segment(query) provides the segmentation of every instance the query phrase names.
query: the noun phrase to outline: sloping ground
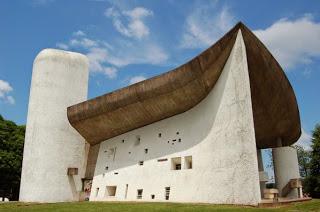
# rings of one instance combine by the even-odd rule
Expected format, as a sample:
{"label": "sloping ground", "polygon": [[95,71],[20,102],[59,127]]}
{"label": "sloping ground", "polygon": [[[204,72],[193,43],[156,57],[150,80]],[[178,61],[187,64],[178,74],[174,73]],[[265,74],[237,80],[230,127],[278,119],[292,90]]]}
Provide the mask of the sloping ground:
{"label": "sloping ground", "polygon": [[206,204],[191,204],[169,203],[120,203],[92,202],[70,203],[39,204],[31,203],[21,203],[17,202],[13,203],[0,203],[0,211],[21,211],[25,212],[32,211],[59,211],[70,212],[75,211],[79,212],[84,211],[88,212],[95,211],[110,211],[114,212],[121,211],[139,212],[152,211],[190,211],[195,212],[199,211],[203,212],[208,211],[320,211],[320,199],[305,202],[295,203],[290,204],[277,207],[269,208],[261,208],[245,206],[214,205]]}

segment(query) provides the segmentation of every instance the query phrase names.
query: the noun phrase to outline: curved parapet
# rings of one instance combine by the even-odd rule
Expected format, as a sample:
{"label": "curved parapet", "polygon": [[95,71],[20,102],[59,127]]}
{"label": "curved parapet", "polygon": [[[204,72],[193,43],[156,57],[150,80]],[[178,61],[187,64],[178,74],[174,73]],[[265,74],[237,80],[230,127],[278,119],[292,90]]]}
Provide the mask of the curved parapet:
{"label": "curved parapet", "polygon": [[[20,201],[41,202],[53,202],[78,200],[77,191],[81,190],[81,178],[84,174],[85,158],[85,141],[72,127],[69,123],[66,114],[67,107],[76,103],[87,99],[88,67],[88,61],[85,56],[77,53],[51,49],[45,49],[39,53],[34,62],[30,94],[26,132],[24,148],[22,171],[20,193]],[[68,168],[78,168],[78,175],[72,178],[68,177],[67,172]]]}
{"label": "curved parapet", "polygon": [[235,41],[238,30],[242,30],[248,61],[251,93],[257,148],[265,148],[277,146],[276,139],[281,137],[283,145],[289,145],[295,142],[301,134],[299,113],[295,96],[292,88],[281,67],[266,48],[249,29],[239,22],[238,24],[212,46],[187,63],[173,70],[158,76],[75,105],[68,108],[68,117],[71,124],[89,143],[93,145],[105,140],[129,131],[155,122],[187,111],[196,105],[205,98],[215,85],[229,56]]}

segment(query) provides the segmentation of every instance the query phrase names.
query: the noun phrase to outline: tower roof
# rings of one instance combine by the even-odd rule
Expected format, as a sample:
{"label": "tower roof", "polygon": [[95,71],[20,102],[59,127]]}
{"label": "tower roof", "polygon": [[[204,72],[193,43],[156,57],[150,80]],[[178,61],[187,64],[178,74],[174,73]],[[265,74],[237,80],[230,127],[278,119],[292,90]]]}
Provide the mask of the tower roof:
{"label": "tower roof", "polygon": [[294,92],[284,72],[276,60],[258,38],[243,24],[240,22],[212,46],[188,62],[175,69],[160,75],[86,101],[69,107],[67,111],[69,122],[92,146],[105,140],[138,128],[187,111],[196,105],[205,98],[215,85],[221,73],[235,42],[238,30],[241,30],[246,48],[247,59],[249,72],[251,95],[257,148],[269,148],[278,146],[277,140],[281,137],[283,146],[290,145],[297,141],[301,133],[299,112]]}

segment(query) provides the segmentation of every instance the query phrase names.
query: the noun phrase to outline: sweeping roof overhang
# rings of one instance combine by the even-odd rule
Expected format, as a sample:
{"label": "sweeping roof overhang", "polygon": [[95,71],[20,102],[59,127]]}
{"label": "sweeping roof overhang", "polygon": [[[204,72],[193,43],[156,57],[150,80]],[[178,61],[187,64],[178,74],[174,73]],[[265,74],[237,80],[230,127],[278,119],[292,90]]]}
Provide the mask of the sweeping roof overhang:
{"label": "sweeping roof overhang", "polygon": [[296,98],[293,90],[281,67],[264,45],[247,27],[240,22],[212,46],[190,61],[171,71],[129,86],[69,107],[67,113],[70,124],[93,146],[105,140],[135,129],[187,111],[204,99],[213,88],[221,73],[235,42],[238,30],[241,29],[246,48],[247,60],[248,64],[256,142],[258,148],[269,148],[278,146],[277,140],[281,137],[283,146],[290,145],[297,141],[301,133],[300,118]]}

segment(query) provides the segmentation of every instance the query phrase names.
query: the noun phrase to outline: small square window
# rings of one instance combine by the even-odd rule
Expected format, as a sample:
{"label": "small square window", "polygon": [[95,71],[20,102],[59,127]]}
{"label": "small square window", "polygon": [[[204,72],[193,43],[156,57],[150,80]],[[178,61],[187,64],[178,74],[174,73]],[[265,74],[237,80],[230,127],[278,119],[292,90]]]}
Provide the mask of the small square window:
{"label": "small square window", "polygon": [[144,161],[139,161],[139,165],[142,166],[144,163]]}
{"label": "small square window", "polygon": [[113,197],[117,194],[116,193],[117,186],[106,186],[106,197]]}
{"label": "small square window", "polygon": [[171,169],[174,170],[181,170],[181,157],[175,157],[177,158],[172,158],[171,161]]}
{"label": "small square window", "polygon": [[158,135],[159,139],[162,135],[160,132]]}
{"label": "small square window", "polygon": [[138,189],[137,192],[137,199],[142,199],[143,189]]}

